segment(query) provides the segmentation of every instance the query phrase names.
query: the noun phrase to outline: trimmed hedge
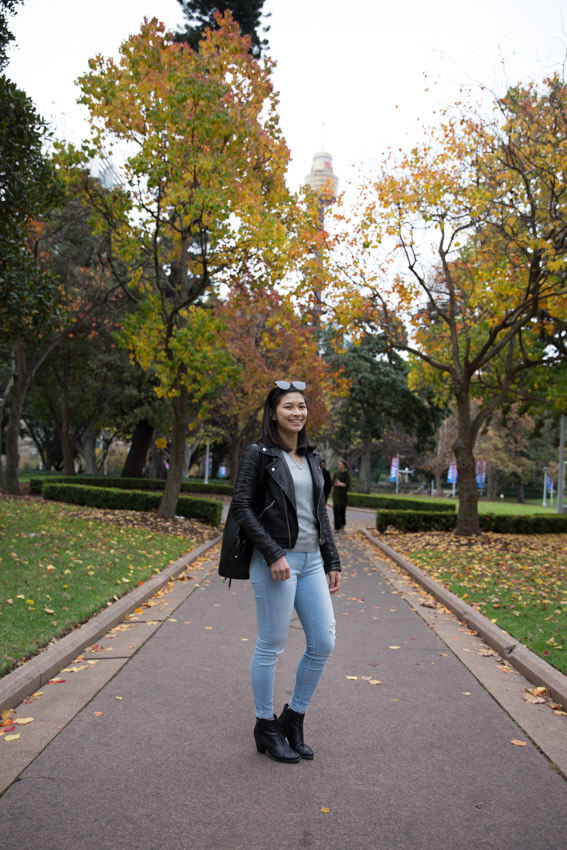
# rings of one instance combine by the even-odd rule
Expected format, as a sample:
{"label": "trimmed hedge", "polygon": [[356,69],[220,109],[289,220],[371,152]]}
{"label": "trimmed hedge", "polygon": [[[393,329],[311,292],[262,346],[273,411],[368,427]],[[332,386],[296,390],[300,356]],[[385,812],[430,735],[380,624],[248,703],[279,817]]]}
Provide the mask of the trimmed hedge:
{"label": "trimmed hedge", "polygon": [[[567,533],[567,515],[508,515],[480,514],[479,519],[481,531],[508,534],[540,534]],[[443,514],[422,511],[394,510],[377,510],[376,515],[376,527],[379,532],[383,532],[392,527],[402,532],[453,531],[457,523],[457,514],[448,512]]]}
{"label": "trimmed hedge", "polygon": [[[92,507],[136,511],[155,511],[161,500],[161,493],[82,485],[57,482],[53,481],[44,483],[42,490],[43,497],[51,500]],[[211,499],[193,498],[186,496],[180,496],[176,508],[177,515],[202,521],[210,525],[218,526],[222,516],[222,502]]]}
{"label": "trimmed hedge", "polygon": [[[37,496],[43,492],[43,486],[47,483],[59,483],[95,487],[114,488],[122,490],[155,491],[164,490],[166,480],[160,479],[130,478],[95,476],[62,476],[47,478],[30,478],[30,491]],[[207,484],[201,481],[190,481],[184,480],[181,485],[181,492],[201,493],[231,496],[233,491],[232,485],[219,483]]]}
{"label": "trimmed hedge", "polygon": [[392,527],[403,532],[446,531],[452,531],[456,527],[457,517],[456,513],[434,511],[434,512],[410,510],[385,510],[376,511],[376,527],[379,532],[383,532]]}
{"label": "trimmed hedge", "polygon": [[456,512],[456,504],[451,502],[429,502],[424,500],[403,498],[404,497],[391,497],[378,494],[363,494],[349,491],[348,496],[348,504],[352,507],[367,507],[381,509],[391,509],[394,511],[401,511],[410,510],[422,512],[437,512],[441,513]]}

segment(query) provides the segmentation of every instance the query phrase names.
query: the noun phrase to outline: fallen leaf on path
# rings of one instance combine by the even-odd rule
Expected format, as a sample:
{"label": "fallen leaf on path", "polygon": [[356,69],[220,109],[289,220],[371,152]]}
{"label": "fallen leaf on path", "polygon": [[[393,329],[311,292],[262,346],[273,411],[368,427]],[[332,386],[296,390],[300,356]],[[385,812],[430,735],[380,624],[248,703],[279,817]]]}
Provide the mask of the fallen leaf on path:
{"label": "fallen leaf on path", "polygon": [[522,695],[525,701],[531,704],[543,704],[547,701],[543,696],[535,693],[536,688],[533,691],[529,689],[525,689],[522,691]]}
{"label": "fallen leaf on path", "polygon": [[22,718],[17,718],[14,720],[14,724],[19,725],[26,725],[34,721],[34,717],[26,717]]}
{"label": "fallen leaf on path", "polygon": [[396,645],[390,645],[388,648],[392,650],[397,650],[401,649],[401,647]]}
{"label": "fallen leaf on path", "polygon": [[20,733],[7,735],[3,739],[8,742],[12,741],[17,740],[20,738]]}
{"label": "fallen leaf on path", "polygon": [[320,810],[321,813],[329,813],[330,811],[329,807],[323,806]]}
{"label": "fallen leaf on path", "polygon": [[64,683],[66,680],[62,678],[55,678],[50,680],[46,683],[51,685],[53,684],[57,684]]}
{"label": "fallen leaf on path", "polygon": [[525,747],[527,746],[527,742],[517,739],[512,739],[510,743],[511,743],[516,746],[521,747]]}

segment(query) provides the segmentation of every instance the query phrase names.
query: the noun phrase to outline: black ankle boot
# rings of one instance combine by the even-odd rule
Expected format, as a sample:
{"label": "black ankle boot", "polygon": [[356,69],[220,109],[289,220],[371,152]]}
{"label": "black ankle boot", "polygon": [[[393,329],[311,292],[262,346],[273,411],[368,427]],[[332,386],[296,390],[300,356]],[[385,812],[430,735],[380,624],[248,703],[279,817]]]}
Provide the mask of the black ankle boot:
{"label": "black ankle boot", "polygon": [[294,711],[286,704],[282,713],[279,718],[279,722],[283,733],[288,740],[291,747],[304,759],[314,759],[314,754],[311,748],[305,744],[303,737],[303,727],[304,715]]}
{"label": "black ankle boot", "polygon": [[300,755],[288,745],[285,739],[275,714],[272,720],[257,718],[254,730],[254,736],[258,752],[263,753],[267,751],[269,756],[274,760],[282,762],[295,763],[300,761]]}

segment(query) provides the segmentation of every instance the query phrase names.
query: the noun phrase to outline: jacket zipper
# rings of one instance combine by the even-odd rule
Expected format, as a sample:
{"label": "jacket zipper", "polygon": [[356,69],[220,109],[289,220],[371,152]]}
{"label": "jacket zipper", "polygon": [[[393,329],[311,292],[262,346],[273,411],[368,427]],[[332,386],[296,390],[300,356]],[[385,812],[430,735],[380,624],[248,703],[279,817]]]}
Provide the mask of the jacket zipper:
{"label": "jacket zipper", "polygon": [[274,499],[271,504],[267,505],[258,517],[258,519],[262,519],[261,518],[267,510],[268,510],[275,505],[276,500]]}
{"label": "jacket zipper", "polygon": [[[323,490],[320,490],[318,499],[317,510],[317,519],[319,523],[319,529],[320,533],[319,540],[320,545],[323,545],[324,539],[322,534],[323,524],[320,511],[321,505],[321,498],[323,495]],[[324,504],[322,508],[326,510],[326,506]]]}
{"label": "jacket zipper", "polygon": [[280,489],[282,493],[282,496],[285,514],[288,533],[289,548],[290,550],[293,548],[292,544],[291,535],[291,531],[290,527],[288,514],[287,509],[286,496],[280,484]]}

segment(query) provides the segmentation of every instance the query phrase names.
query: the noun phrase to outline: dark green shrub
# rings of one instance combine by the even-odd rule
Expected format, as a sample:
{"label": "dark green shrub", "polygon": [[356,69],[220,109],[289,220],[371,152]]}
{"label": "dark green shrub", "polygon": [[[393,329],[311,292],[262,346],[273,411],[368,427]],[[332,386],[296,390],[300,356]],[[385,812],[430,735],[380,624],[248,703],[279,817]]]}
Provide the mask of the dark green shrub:
{"label": "dark green shrub", "polygon": [[[567,515],[548,515],[544,514],[528,515],[508,515],[480,514],[479,519],[481,531],[508,534],[540,534],[567,533]],[[396,510],[377,510],[376,515],[376,527],[379,532],[383,532],[391,527],[403,532],[454,531],[457,521],[457,514],[448,512],[444,514],[420,511]]]}
{"label": "dark green shrub", "polygon": [[[161,500],[161,493],[148,491],[124,490],[113,488],[62,483],[54,480],[44,483],[42,490],[44,498],[68,503],[114,510],[147,511],[155,511]],[[177,505],[177,515],[200,520],[208,524],[216,526],[220,523],[222,512],[222,503],[217,500],[180,496]]]}
{"label": "dark green shrub", "polygon": [[457,518],[455,513],[447,512],[443,513],[435,512],[408,510],[378,510],[376,514],[376,527],[379,532],[383,532],[390,527],[408,533],[413,532],[436,531],[450,531],[455,529]]}
{"label": "dark green shrub", "polygon": [[[88,478],[81,476],[67,477],[59,476],[48,478],[30,478],[30,491],[37,495],[41,494],[43,485],[49,481],[53,482],[80,485],[86,484],[93,487],[116,488],[122,490],[155,491],[164,490],[166,480],[160,479],[130,478],[98,476],[89,476]],[[214,495],[232,495],[233,489],[232,485],[216,482],[206,484],[202,481],[184,480],[181,485],[182,493],[204,493]]]}

